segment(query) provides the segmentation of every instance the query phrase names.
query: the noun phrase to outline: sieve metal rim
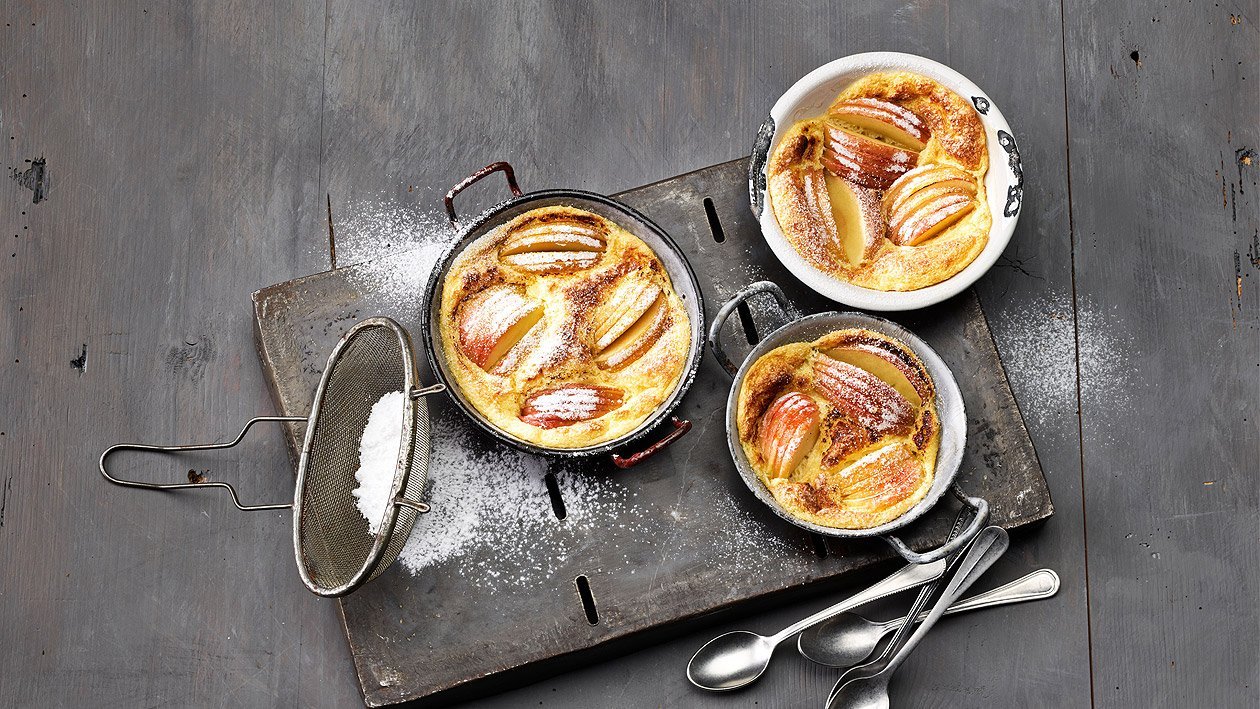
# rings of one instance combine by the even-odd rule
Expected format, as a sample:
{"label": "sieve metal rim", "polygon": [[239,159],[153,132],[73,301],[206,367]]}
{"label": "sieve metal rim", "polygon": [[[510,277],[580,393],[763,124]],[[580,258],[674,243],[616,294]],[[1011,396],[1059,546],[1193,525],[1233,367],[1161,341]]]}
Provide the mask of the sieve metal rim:
{"label": "sieve metal rim", "polygon": [[[339,597],[351,593],[373,577],[395,533],[400,506],[409,507],[421,513],[428,511],[428,506],[421,501],[408,499],[404,495],[415,451],[415,416],[417,403],[423,396],[445,388],[419,388],[410,335],[395,320],[384,316],[375,316],[359,321],[342,335],[332,350],[312,401],[300,456],[293,505],[293,545],[296,563],[303,585],[318,596]],[[325,392],[343,352],[359,333],[368,328],[386,327],[397,338],[403,362],[403,380],[404,400],[403,431],[385,516],[374,535],[373,544],[361,568],[346,583],[333,587],[322,586],[313,579],[304,560],[301,541],[305,490],[309,475],[310,454],[318,432]]]}

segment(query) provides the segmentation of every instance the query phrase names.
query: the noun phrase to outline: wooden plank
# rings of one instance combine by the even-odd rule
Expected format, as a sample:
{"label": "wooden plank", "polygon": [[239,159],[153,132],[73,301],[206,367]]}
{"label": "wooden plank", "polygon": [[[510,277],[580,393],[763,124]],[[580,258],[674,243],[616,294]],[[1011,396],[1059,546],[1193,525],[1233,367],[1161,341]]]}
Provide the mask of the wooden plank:
{"label": "wooden plank", "polygon": [[[448,693],[461,696],[506,686],[591,659],[593,653],[667,624],[688,620],[818,581],[855,577],[892,556],[882,543],[828,541],[829,554],[819,556],[807,535],[776,518],[744,488],[725,450],[723,419],[730,378],[709,356],[678,414],[694,421],[696,430],[663,455],[623,474],[604,460],[562,465],[561,490],[569,515],[557,520],[544,493],[504,501],[517,509],[496,530],[458,513],[421,518],[413,539],[417,545],[441,545],[448,537],[488,536],[412,574],[397,568],[340,602],[362,687],[370,706]],[[422,248],[266,288],[255,294],[260,354],[282,412],[305,414],[332,344],[358,318],[381,314],[396,318],[418,338],[423,283],[435,250]],[[969,412],[969,439],[959,485],[991,502],[991,522],[1015,528],[1046,518],[1052,511],[1048,490],[975,295],[971,294],[900,319],[931,343],[959,377]],[[831,305],[796,281],[773,258],[747,206],[747,160],[736,160],[622,194],[623,200],[652,217],[674,237],[697,273],[709,317],[739,286],[764,277],[780,283],[805,313],[831,309]],[[531,476],[538,491],[549,463],[535,456],[495,454],[496,442],[470,432],[461,413],[444,401],[435,405],[435,509],[509,488],[514,478]],[[953,516],[947,503],[909,534],[920,547],[942,542]],[[589,623],[571,583],[580,575],[588,578],[597,598],[598,624]],[[782,319],[759,308],[753,318],[765,333]],[[475,461],[445,447],[452,436],[477,452]],[[706,199],[721,222],[722,242],[707,215]],[[454,469],[452,464],[478,467],[471,477]],[[302,430],[292,430],[289,444],[296,451]]]}
{"label": "wooden plank", "polygon": [[1255,150],[1260,147],[1260,75],[1260,4],[1250,2],[1157,6],[1066,2],[1069,121],[1079,336],[1095,701],[1101,705],[1257,706],[1260,695],[1260,555],[1256,545],[1260,498],[1256,475],[1260,451],[1260,259],[1260,203]]}
{"label": "wooden plank", "polygon": [[[254,3],[0,3],[0,231],[5,241],[0,271],[0,583],[0,706],[310,705],[355,703],[357,693],[333,606],[305,593],[295,574],[284,513],[239,513],[226,498],[210,493],[165,496],[108,486],[94,468],[103,448],[122,439],[161,442],[221,439],[270,406],[254,356],[247,293],[268,282],[320,268],[319,114],[324,2],[284,2],[262,14]],[[121,458],[121,470],[151,479],[182,480],[192,466],[214,479],[238,481],[247,500],[272,500],[290,497],[292,483],[280,431],[263,429],[234,452],[179,461]],[[44,199],[8,177],[41,156],[46,160]]]}

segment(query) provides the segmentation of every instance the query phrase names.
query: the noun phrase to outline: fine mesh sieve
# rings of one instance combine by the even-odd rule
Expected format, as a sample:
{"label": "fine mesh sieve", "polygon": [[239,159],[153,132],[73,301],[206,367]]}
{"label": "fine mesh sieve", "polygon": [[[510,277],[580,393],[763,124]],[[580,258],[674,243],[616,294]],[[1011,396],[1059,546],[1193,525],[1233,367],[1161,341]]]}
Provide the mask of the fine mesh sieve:
{"label": "fine mesh sieve", "polygon": [[[228,490],[235,505],[241,510],[293,509],[293,539],[295,556],[303,584],[320,596],[344,596],[380,574],[398,557],[418,516],[430,508],[423,502],[431,450],[430,425],[424,396],[444,390],[442,384],[418,388],[409,335],[392,319],[376,316],[357,323],[335,345],[314,396],[309,417],[269,416],[252,418],[230,443],[163,446],[144,444],[118,444],[106,450],[100,458],[100,472],[109,481],[123,486],[162,490],[217,486]],[[106,472],[105,459],[118,450],[173,452],[230,448],[239,443],[251,426],[260,421],[306,422],[306,431],[300,457],[294,500],[292,504],[242,505],[232,485],[217,481],[161,484],[119,479]],[[360,442],[373,405],[388,393],[404,391],[402,432],[387,506],[374,534],[357,506],[352,492],[357,486]]]}

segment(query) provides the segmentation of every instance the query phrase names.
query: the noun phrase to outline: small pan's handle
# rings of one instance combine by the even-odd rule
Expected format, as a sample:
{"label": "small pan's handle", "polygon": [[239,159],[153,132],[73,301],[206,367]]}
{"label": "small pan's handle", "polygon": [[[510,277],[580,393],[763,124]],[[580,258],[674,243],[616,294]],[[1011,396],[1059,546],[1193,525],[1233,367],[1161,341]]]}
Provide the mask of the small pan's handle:
{"label": "small pan's handle", "polygon": [[513,169],[507,161],[498,161],[480,169],[457,184],[448,191],[444,198],[444,204],[451,226],[458,228],[458,219],[454,204],[455,196],[471,185],[494,172],[503,171],[509,187],[514,196],[519,197],[523,194],[515,178]]}
{"label": "small pan's handle", "polygon": [[131,443],[113,445],[104,451],[99,460],[99,469],[104,478],[110,482],[121,486],[164,491],[182,489],[219,487],[227,490],[237,508],[244,511],[288,509],[292,507],[292,503],[285,503],[254,505],[242,505],[233,486],[224,482],[152,483],[116,478],[107,471],[106,460],[113,453],[123,450],[175,453],[181,452],[230,448],[239,444],[253,425],[264,421],[287,422],[308,422],[307,417],[291,416],[259,416],[248,421],[233,441],[225,443],[177,445],[158,445]]}
{"label": "small pan's handle", "polygon": [[974,509],[974,515],[967,528],[951,540],[936,549],[921,553],[915,552],[899,538],[892,534],[881,535],[883,539],[906,561],[913,564],[930,563],[949,556],[970,542],[984,528],[988,518],[989,508],[987,501],[982,498],[967,496],[955,485],[951,489],[959,499]]}
{"label": "small pan's handle", "polygon": [[642,450],[625,457],[615,453],[611,457],[613,464],[622,469],[631,468],[649,458],[679,439],[691,430],[693,425],[690,420],[683,420],[674,415],[671,419],[674,429],[661,439]]}
{"label": "small pan's handle", "polygon": [[733,376],[738,372],[738,368],[727,355],[721,341],[721,334],[731,314],[750,297],[762,293],[771,293],[784,313],[791,313],[791,306],[787,297],[778,285],[769,281],[760,281],[751,284],[738,292],[720,308],[713,320],[708,333],[708,343],[715,357],[722,366]]}

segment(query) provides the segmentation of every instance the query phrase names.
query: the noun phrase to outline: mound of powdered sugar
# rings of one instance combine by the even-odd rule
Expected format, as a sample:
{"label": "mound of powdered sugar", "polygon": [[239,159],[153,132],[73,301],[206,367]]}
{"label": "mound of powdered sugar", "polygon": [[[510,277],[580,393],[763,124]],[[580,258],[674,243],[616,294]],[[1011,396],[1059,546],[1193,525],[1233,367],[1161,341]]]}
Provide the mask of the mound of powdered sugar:
{"label": "mound of powdered sugar", "polygon": [[354,476],[359,485],[352,491],[357,508],[368,522],[368,534],[376,534],[387,509],[401,444],[405,403],[403,391],[384,394],[372,407],[359,446],[359,467]]}

